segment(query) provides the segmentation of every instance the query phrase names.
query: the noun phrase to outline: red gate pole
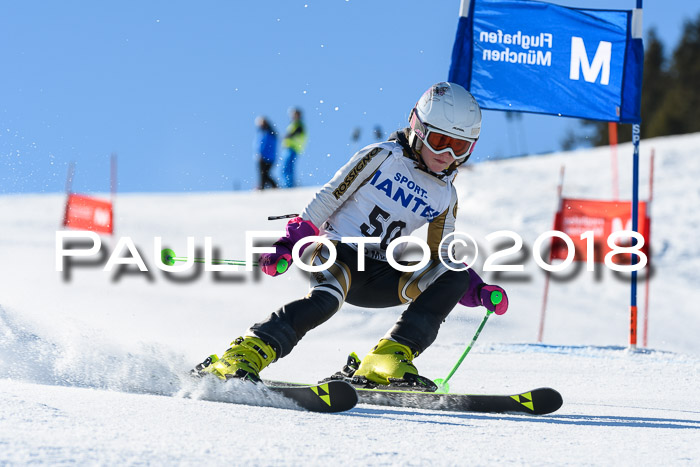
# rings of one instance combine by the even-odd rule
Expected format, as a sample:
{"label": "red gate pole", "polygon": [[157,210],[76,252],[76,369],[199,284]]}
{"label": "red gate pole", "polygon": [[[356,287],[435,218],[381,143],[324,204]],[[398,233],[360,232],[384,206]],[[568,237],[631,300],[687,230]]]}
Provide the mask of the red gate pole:
{"label": "red gate pole", "polygon": [[66,197],[64,216],[62,226],[63,227],[67,226],[69,205],[68,203],[70,196],[72,192],[73,181],[75,170],[75,162],[71,161],[69,164],[68,169],[66,183],[65,187]]}
{"label": "red gate pole", "polygon": [[[544,328],[550,278],[550,271],[545,271],[545,279],[541,312],[537,341],[537,342],[542,344]],[[565,170],[565,166],[563,164],[560,169],[559,182],[557,190],[557,213],[561,211],[562,199],[563,182]],[[551,263],[552,259],[552,248],[554,241],[554,236],[552,239],[552,246],[550,246],[549,262]],[[556,212],[555,215],[552,230],[555,230],[556,226]]]}

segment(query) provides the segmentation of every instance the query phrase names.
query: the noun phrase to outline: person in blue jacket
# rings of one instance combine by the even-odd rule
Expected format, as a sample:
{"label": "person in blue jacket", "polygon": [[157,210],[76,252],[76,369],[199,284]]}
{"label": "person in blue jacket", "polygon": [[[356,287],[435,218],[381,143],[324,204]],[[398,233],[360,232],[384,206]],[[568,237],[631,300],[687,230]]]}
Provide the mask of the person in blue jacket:
{"label": "person in blue jacket", "polygon": [[277,184],[270,175],[270,171],[276,159],[277,145],[277,137],[272,125],[267,118],[261,116],[256,118],[255,122],[257,129],[256,138],[254,146],[259,162],[260,178],[259,189],[263,190],[268,187],[277,188]]}

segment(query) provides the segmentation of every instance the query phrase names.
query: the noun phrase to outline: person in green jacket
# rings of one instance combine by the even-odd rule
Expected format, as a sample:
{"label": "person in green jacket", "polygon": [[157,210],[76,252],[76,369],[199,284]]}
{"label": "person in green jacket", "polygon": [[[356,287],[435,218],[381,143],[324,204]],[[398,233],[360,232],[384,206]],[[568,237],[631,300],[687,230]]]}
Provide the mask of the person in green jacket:
{"label": "person in green jacket", "polygon": [[291,120],[291,122],[287,128],[282,144],[285,149],[285,160],[282,169],[283,181],[286,187],[290,188],[295,186],[294,173],[294,168],[298,155],[303,152],[306,142],[307,137],[302,119],[302,114],[300,108],[291,108],[289,112]]}

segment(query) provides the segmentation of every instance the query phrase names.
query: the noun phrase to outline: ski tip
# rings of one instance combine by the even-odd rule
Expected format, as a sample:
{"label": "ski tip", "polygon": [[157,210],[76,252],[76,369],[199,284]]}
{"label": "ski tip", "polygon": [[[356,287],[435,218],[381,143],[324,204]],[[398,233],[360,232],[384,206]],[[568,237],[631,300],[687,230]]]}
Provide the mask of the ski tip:
{"label": "ski tip", "polygon": [[313,385],[302,385],[279,383],[267,388],[273,391],[278,392],[293,400],[303,409],[314,412],[329,413],[336,413],[346,411],[351,409],[357,404],[359,397],[354,387],[348,383],[343,381],[330,381]]}
{"label": "ski tip", "polygon": [[[344,381],[332,381],[320,384],[311,388],[321,388],[325,389],[330,397],[328,404],[328,412],[334,413],[346,411],[352,409],[359,402],[359,397],[354,387],[350,384]],[[319,398],[322,392],[318,389],[313,392],[318,392]]]}
{"label": "ski tip", "polygon": [[537,415],[543,415],[555,412],[563,405],[563,398],[561,394],[554,389],[547,387],[535,389],[526,393],[522,393],[511,397],[512,398],[526,408],[529,409],[529,413]]}

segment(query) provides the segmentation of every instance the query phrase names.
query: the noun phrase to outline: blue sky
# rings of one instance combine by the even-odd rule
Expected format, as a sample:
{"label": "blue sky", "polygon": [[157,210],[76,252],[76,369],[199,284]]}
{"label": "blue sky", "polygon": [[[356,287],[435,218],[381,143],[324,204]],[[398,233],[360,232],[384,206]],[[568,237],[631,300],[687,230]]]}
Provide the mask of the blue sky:
{"label": "blue sky", "polygon": [[[109,191],[109,153],[118,154],[120,192],[188,191],[250,189],[258,182],[252,149],[255,116],[267,115],[282,132],[288,123],[287,108],[297,106],[303,108],[310,142],[299,162],[297,178],[302,185],[321,185],[360,147],[375,141],[371,131],[378,124],[386,133],[405,126],[411,107],[430,84],[447,78],[460,1],[381,1],[359,0],[224,2],[149,1],[91,2],[70,1],[5,3],[0,21],[1,56],[0,99],[0,193],[64,191],[68,163],[77,162],[73,191],[90,193]],[[577,120],[531,115],[510,124],[502,113],[486,111],[476,158],[483,159],[527,151],[533,153],[558,150],[567,130],[579,128]],[[670,54],[681,35],[683,21],[698,16],[700,4],[690,0],[645,1],[644,28],[655,27]],[[632,9],[635,0],[581,1],[557,1],[568,6]],[[354,128],[362,129],[360,142],[350,141]]]}

